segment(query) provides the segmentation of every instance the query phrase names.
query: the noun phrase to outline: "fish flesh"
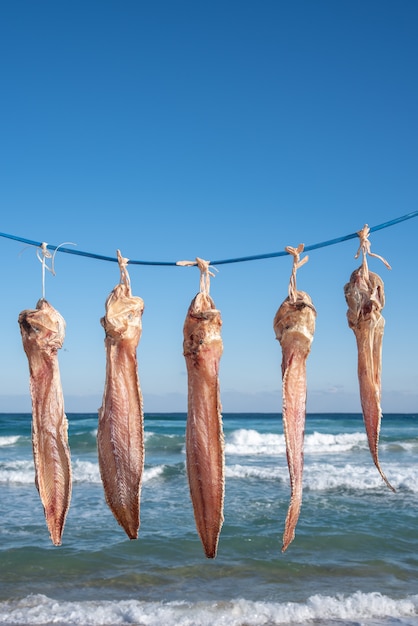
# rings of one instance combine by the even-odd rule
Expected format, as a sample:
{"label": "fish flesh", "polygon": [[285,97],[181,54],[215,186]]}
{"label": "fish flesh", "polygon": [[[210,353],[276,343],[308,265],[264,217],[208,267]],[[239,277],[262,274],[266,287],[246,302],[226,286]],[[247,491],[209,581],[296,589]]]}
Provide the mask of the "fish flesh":
{"label": "fish flesh", "polygon": [[355,334],[358,354],[358,377],[362,410],[369,446],[374,463],[385,483],[391,490],[396,491],[389,482],[381,468],[378,456],[378,445],[382,413],[381,408],[381,384],[382,346],[385,321],[381,313],[385,303],[384,284],[379,275],[368,270],[363,264],[352,273],[349,281],[344,288],[345,298],[348,306],[347,315],[348,324]]}
{"label": "fish flesh", "polygon": [[118,249],[118,257],[121,275],[120,282],[108,296],[105,306],[105,316],[100,320],[105,332],[106,368],[105,385],[102,403],[99,413],[97,440],[99,465],[106,501],[117,521],[123,528],[130,539],[137,539],[140,523],[140,499],[144,461],[144,431],[143,402],[138,373],[137,350],[142,331],[142,318],[144,303],[140,297],[132,296],[129,276],[126,267],[128,260],[123,258]]}
{"label": "fish flesh", "polygon": [[188,377],[188,408],[186,428],[186,463],[190,492],[196,525],[206,557],[215,558],[221,529],[223,522],[224,486],[224,440],[221,411],[219,376],[219,366],[223,348],[221,333],[221,315],[208,293],[200,292],[193,299],[188,310],[184,326],[184,341],[183,345]]}
{"label": "fish flesh", "polygon": [[276,338],[281,343],[282,353],[282,415],[291,490],[291,497],[286,519],[283,539],[282,552],[286,550],[295,537],[295,529],[299,518],[302,500],[302,487],[304,456],[303,452],[306,411],[307,384],[306,379],[306,362],[310,351],[315,329],[316,311],[308,294],[302,291],[295,291],[294,295],[283,302],[276,313],[273,324]]}
{"label": "fish flesh", "polygon": [[44,510],[47,525],[53,545],[61,545],[64,526],[71,500],[72,484],[72,477],[70,451],[68,441],[68,421],[64,411],[64,404],[57,352],[62,347],[65,335],[65,322],[62,316],[42,297],[37,303],[36,308],[22,311],[18,318],[24,350],[28,358],[30,377],[30,390],[32,402],[32,443],[35,471],[35,482]]}

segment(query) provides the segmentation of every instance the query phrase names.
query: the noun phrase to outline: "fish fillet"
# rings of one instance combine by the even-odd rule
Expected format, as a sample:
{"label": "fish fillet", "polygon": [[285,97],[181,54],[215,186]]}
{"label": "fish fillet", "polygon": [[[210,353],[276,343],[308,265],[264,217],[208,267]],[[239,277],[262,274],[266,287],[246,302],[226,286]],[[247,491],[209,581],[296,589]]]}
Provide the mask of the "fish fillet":
{"label": "fish fillet", "polygon": [[286,519],[283,540],[282,551],[285,551],[294,538],[302,501],[302,486],[304,455],[303,449],[306,411],[306,397],[307,393],[306,372],[306,361],[310,351],[315,329],[316,312],[309,295],[302,291],[297,291],[295,299],[286,298],[276,313],[273,324],[276,337],[282,347],[282,413],[288,466],[290,478],[291,497]]}
{"label": "fish fillet", "polygon": [[196,525],[206,556],[211,559],[216,556],[219,536],[223,521],[224,485],[224,440],[222,424],[219,381],[219,364],[223,349],[221,334],[221,316],[212,299],[206,293],[198,293],[191,303],[184,323],[184,353],[188,375],[188,409],[186,429],[186,461],[188,478]]}
{"label": "fish fillet", "polygon": [[132,296],[129,278],[125,266],[128,259],[122,259],[118,250],[121,273],[121,281],[110,294],[106,302],[106,314],[100,321],[105,330],[106,372],[104,393],[99,415],[97,440],[99,465],[106,501],[118,523],[122,526],[130,539],[137,539],[140,522],[140,498],[144,460],[144,432],[142,395],[139,382],[137,357],[136,352],[142,332],[142,316],[144,304],[140,297]]}
{"label": "fish fillet", "polygon": [[64,410],[64,404],[57,353],[63,344],[65,333],[65,322],[61,315],[44,299],[39,299],[35,310],[25,310],[20,313],[18,320],[22,337],[23,346],[29,362],[30,380],[30,388],[32,403],[32,442],[35,471],[35,483],[39,492],[52,542],[56,545],[61,544],[63,530],[71,499],[72,481],[70,452],[68,442],[68,423]]}
{"label": "fish fillet", "polygon": [[347,317],[349,327],[353,330],[356,339],[358,354],[358,375],[362,410],[369,446],[374,463],[383,479],[389,488],[395,491],[387,479],[381,468],[378,456],[378,443],[382,413],[381,408],[381,379],[382,345],[385,321],[381,313],[385,301],[383,280],[376,274],[369,271],[363,271],[365,267],[361,266],[352,273],[349,281],[344,288],[345,297],[348,306]]}

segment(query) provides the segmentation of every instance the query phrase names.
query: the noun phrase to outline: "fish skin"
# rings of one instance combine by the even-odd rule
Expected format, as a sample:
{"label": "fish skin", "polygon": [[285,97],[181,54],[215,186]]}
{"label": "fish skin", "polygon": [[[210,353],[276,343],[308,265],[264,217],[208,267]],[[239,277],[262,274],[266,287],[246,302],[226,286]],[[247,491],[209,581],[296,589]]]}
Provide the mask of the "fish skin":
{"label": "fish skin", "polygon": [[395,490],[386,477],[380,465],[378,454],[378,445],[382,413],[381,408],[381,385],[382,345],[385,321],[381,313],[385,303],[384,284],[379,275],[369,271],[365,272],[362,265],[351,273],[350,281],[344,286],[344,293],[348,307],[347,314],[348,325],[353,331],[356,339],[358,356],[358,376],[363,417],[370,450],[374,463],[387,486],[393,491]]}
{"label": "fish skin", "polygon": [[64,526],[71,500],[72,486],[72,476],[70,452],[68,441],[68,422],[64,410],[64,402],[57,353],[63,344],[65,333],[65,322],[62,316],[43,298],[38,301],[36,308],[22,311],[18,318],[24,350],[28,359],[30,375],[30,390],[32,402],[32,443],[35,471],[35,481],[44,509],[45,518],[52,542],[57,546],[61,545]]}
{"label": "fish skin", "polygon": [[223,523],[224,485],[224,440],[221,410],[219,378],[219,364],[223,349],[221,334],[221,314],[216,308],[213,301],[207,294],[198,293],[191,303],[184,324],[184,353],[188,375],[188,410],[186,428],[186,462],[190,493],[194,511],[196,526],[207,558],[215,558],[221,529]]}
{"label": "fish skin", "polygon": [[106,302],[106,314],[100,321],[105,330],[106,370],[105,384],[102,405],[98,412],[99,416],[97,437],[99,465],[106,501],[114,516],[130,539],[137,539],[140,523],[140,500],[144,462],[144,426],[142,393],[140,388],[136,350],[142,333],[142,315],[145,305],[140,297],[132,296],[129,284],[120,283],[116,286],[110,294]]}
{"label": "fish skin", "polygon": [[286,518],[283,537],[282,552],[286,550],[295,537],[295,529],[299,518],[302,501],[304,454],[303,448],[305,427],[307,386],[306,377],[306,362],[310,351],[315,329],[316,311],[308,294],[302,291],[297,291],[295,301],[286,298],[276,313],[273,324],[276,338],[281,343],[282,353],[282,413],[291,491],[291,497]]}

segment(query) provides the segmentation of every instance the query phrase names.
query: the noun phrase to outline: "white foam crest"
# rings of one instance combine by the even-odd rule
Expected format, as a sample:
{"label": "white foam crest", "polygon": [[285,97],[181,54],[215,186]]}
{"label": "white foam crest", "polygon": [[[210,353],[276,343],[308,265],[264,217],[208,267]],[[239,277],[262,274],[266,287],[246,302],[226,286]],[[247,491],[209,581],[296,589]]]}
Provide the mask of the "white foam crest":
{"label": "white foam crest", "polygon": [[227,438],[225,444],[225,453],[233,455],[276,455],[285,452],[285,444],[283,434],[261,433],[253,429],[239,429],[231,433]]}
{"label": "white foam crest", "polygon": [[153,431],[144,431],[145,440],[146,440],[154,436],[157,437],[163,437],[169,439],[175,439],[179,437],[179,435],[175,433],[168,433],[166,432],[160,433]]}
{"label": "white foam crest", "polygon": [[396,448],[402,451],[415,454],[418,452],[418,442],[416,439],[411,441],[398,441],[394,444],[395,443],[380,444],[384,448]]}
{"label": "white foam crest", "polygon": [[[364,491],[381,489],[384,484],[380,475],[371,460],[370,463],[361,465],[347,464],[340,466],[329,463],[305,463],[303,479],[304,488],[313,491],[326,491],[340,489]],[[261,466],[238,464],[225,465],[225,475],[227,479],[243,479],[252,478],[264,481],[280,481],[285,483],[289,482],[289,477],[287,463],[274,466]],[[384,470],[391,483],[398,491],[403,490],[418,494],[418,466],[411,466],[407,468],[398,464],[389,464]]]}
{"label": "white foam crest", "polygon": [[[368,465],[361,465],[347,464],[340,466],[327,463],[319,463],[305,464],[304,475],[303,479],[304,487],[312,491],[323,491],[336,489],[367,490],[381,489],[384,484],[382,478],[371,459]],[[387,477],[393,486],[397,489],[401,486],[411,491],[418,492],[418,469],[410,469],[408,478],[403,477],[403,467],[389,464],[383,468]]]}
{"label": "white foam crest", "polygon": [[336,454],[349,451],[356,448],[360,449],[364,449],[368,447],[367,438],[366,434],[361,432],[332,434],[315,432],[305,436],[304,448],[306,453],[311,454],[319,453],[320,454],[327,453]]}
{"label": "white foam crest", "polygon": [[329,596],[316,595],[309,598],[306,603],[286,602],[288,603],[260,602],[245,600],[189,603],[183,602],[143,602],[135,600],[70,602],[54,600],[43,595],[32,595],[20,600],[0,602],[0,623],[11,625],[16,624],[22,625],[61,624],[68,626],[122,626],[136,624],[140,626],[235,626],[268,626],[290,624],[307,624],[327,620],[383,620],[387,618],[396,619],[398,624],[418,624],[418,595],[410,596],[403,599],[394,599],[376,592],[372,593],[357,592],[349,596],[338,595],[333,597]]}
{"label": "white foam crest", "polygon": [[33,460],[17,460],[4,462],[0,466],[0,483],[28,484],[34,482],[34,467]]}
{"label": "white foam crest", "polygon": [[[371,462],[367,465],[346,464],[341,467],[330,463],[305,463],[303,479],[304,488],[313,491],[326,491],[340,489],[364,491],[381,489],[384,484],[381,477],[374,464]],[[226,479],[243,479],[252,478],[264,481],[279,481],[287,483],[289,479],[287,464],[274,466],[255,466],[239,464],[226,465],[225,472]],[[418,494],[418,466],[406,469],[399,465],[389,465],[385,470],[387,476],[390,477],[391,483],[397,490],[406,490]]]}
{"label": "white foam crest", "polygon": [[79,459],[75,459],[72,463],[73,482],[78,483],[101,483],[101,479],[100,474],[99,467],[97,462],[86,461],[82,461]]}
{"label": "white foam crest", "polygon": [[413,493],[418,493],[418,465],[411,465],[407,466],[403,465],[398,465],[392,469],[391,468],[385,473],[391,477],[391,483],[392,481],[392,475],[393,477],[393,486],[398,488],[399,490],[404,489]]}
{"label": "white foam crest", "polygon": [[1,436],[0,439],[0,447],[12,446],[13,445],[19,440],[20,436]]}
{"label": "white foam crest", "polygon": [[[75,483],[90,483],[97,484],[101,483],[100,469],[99,468],[98,462],[84,461],[77,459],[72,463],[73,479]],[[143,482],[146,482],[160,476],[164,471],[165,465],[159,465],[144,469],[143,475]]]}
{"label": "white foam crest", "polygon": [[361,619],[374,619],[390,617],[394,618],[411,617],[415,617],[418,621],[418,594],[404,599],[394,599],[377,592],[371,593],[364,593],[359,591],[349,596],[343,596],[341,593],[334,597],[318,595],[312,596],[308,601],[307,605],[313,612],[316,617],[309,619],[342,619],[346,620]]}
{"label": "white foam crest", "polygon": [[275,467],[274,468],[268,467],[249,466],[247,465],[234,464],[225,466],[225,474],[226,478],[255,478],[265,480],[276,480],[279,478],[283,479],[283,478],[288,476],[288,472],[287,468]]}
{"label": "white foam crest", "polygon": [[[267,455],[276,456],[285,453],[285,440],[283,434],[267,433],[261,433],[254,429],[240,429],[233,432],[226,438],[225,449],[226,454],[235,455]],[[306,454],[338,454],[355,449],[368,449],[366,433],[362,432],[331,434],[315,432],[304,436],[304,449]]]}
{"label": "white foam crest", "polygon": [[157,465],[159,466],[155,466],[148,468],[145,469],[143,475],[143,482],[147,482],[153,479],[157,478],[162,475],[166,466],[164,465]]}

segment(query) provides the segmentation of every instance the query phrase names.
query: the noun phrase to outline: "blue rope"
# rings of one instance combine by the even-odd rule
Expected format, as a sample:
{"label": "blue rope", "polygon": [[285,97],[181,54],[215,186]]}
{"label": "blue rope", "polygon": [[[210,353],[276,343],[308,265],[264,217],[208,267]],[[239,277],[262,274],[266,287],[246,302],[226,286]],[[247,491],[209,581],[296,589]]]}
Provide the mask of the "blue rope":
{"label": "blue rope", "polygon": [[[215,260],[210,262],[213,266],[217,265],[257,260],[284,256],[290,254],[284,250],[283,251],[228,259]],[[51,250],[105,261],[118,262],[117,257],[111,257],[64,247],[48,244],[47,248]],[[305,252],[336,244],[358,237],[358,233],[356,232],[344,236],[303,247]],[[378,225],[370,227],[370,232],[374,232],[418,216],[418,211],[415,211]],[[177,266],[177,262],[129,260],[129,265]],[[29,245],[40,247],[43,243],[0,232],[0,237],[11,239]]]}

